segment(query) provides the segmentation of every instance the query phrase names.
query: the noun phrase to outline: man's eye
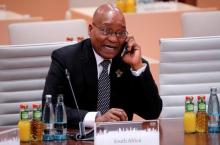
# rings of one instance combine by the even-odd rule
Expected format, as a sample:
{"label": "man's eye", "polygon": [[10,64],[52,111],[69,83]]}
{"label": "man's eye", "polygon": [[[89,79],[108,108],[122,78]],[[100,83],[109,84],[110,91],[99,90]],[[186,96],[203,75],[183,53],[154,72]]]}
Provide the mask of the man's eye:
{"label": "man's eye", "polygon": [[124,35],[124,32],[118,32],[117,34],[121,36]]}
{"label": "man's eye", "polygon": [[126,34],[126,32],[118,32],[117,35],[120,36],[125,36]]}
{"label": "man's eye", "polygon": [[104,30],[105,34],[110,34],[111,32],[111,30],[107,29]]}

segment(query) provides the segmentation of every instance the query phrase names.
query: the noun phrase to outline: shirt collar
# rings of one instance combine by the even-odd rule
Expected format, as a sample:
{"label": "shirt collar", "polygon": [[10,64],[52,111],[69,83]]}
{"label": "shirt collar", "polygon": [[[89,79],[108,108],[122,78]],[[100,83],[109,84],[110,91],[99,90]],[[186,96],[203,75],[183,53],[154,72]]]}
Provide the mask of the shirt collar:
{"label": "shirt collar", "polygon": [[[99,55],[98,55],[94,49],[93,47],[93,51],[96,59],[97,66],[101,65],[99,64],[105,59],[103,58]],[[111,63],[112,61],[112,59],[108,59],[110,60]]]}

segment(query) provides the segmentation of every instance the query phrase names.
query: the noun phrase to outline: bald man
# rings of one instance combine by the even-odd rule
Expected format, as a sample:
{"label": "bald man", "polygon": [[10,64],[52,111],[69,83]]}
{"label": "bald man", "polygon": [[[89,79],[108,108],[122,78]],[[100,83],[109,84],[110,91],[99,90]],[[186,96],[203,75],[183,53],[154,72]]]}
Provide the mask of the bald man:
{"label": "bald man", "polygon": [[[128,35],[125,19],[123,13],[111,4],[105,4],[98,7],[94,14],[92,24],[89,24],[89,34],[90,38],[79,43],[56,50],[52,54],[52,62],[47,76],[43,95],[42,102],[44,104],[46,94],[52,94],[52,103],[55,105],[57,101],[57,94],[64,94],[64,101],[67,111],[68,127],[77,127],[80,120],[68,82],[65,75],[65,69],[69,70],[71,78],[71,83],[73,87],[83,121],[87,127],[93,127],[94,122],[117,121],[124,121],[131,120],[134,113],[137,114],[145,119],[155,119],[159,117],[162,107],[162,101],[159,95],[158,90],[151,73],[148,62],[141,58],[141,47],[136,42],[133,36]],[[104,59],[110,63],[107,67],[108,75],[110,82],[110,89],[108,105],[107,109],[105,111],[99,110],[98,103],[99,89],[99,78],[104,67],[101,64]],[[127,47],[126,51],[123,50],[126,45]]]}

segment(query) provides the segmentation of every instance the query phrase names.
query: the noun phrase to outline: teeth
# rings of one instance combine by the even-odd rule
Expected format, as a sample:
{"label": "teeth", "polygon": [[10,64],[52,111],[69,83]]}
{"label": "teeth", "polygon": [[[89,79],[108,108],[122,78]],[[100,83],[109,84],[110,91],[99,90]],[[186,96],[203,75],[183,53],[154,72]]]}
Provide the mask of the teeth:
{"label": "teeth", "polygon": [[106,46],[107,49],[114,49],[115,47],[110,46]]}

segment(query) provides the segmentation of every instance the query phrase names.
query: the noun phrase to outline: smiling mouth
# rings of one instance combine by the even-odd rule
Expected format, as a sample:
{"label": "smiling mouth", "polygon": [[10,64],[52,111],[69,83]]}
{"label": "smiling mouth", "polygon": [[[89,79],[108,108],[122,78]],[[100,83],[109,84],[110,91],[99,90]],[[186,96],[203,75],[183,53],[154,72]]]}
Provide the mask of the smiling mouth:
{"label": "smiling mouth", "polygon": [[105,48],[110,49],[117,49],[119,47],[110,45],[105,45]]}

